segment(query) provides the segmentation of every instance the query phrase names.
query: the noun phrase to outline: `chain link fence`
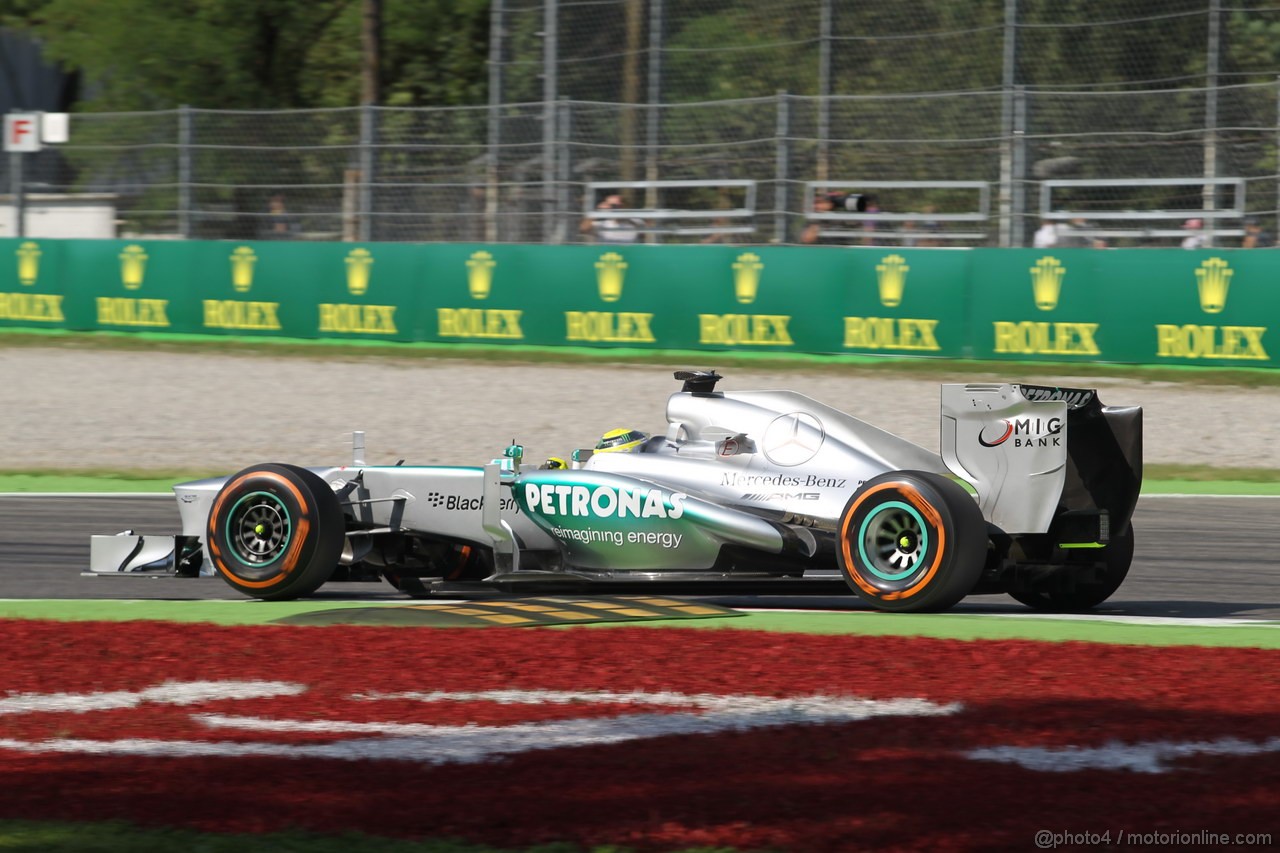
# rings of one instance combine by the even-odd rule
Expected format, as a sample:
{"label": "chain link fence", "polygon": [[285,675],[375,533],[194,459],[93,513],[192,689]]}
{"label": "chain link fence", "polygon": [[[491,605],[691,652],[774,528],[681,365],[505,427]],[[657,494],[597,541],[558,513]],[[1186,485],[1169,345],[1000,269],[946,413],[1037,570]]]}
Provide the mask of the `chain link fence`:
{"label": "chain link fence", "polygon": [[[233,239],[566,242],[593,240],[591,215],[605,186],[616,182],[641,239],[658,242],[712,240],[784,244],[801,241],[827,183],[864,200],[848,213],[848,228],[828,216],[825,242],[919,244],[925,228],[943,245],[1027,245],[1041,219],[1086,221],[1113,245],[1175,245],[1183,218],[1203,217],[1220,245],[1232,245],[1246,216],[1259,218],[1274,232],[1280,205],[1280,8],[1254,0],[974,0],[962,4],[915,0],[680,0],[492,0],[489,104],[449,109],[364,107],[324,110],[232,112],[185,108],[133,114],[74,113],[68,143],[0,163],[0,187],[22,192],[33,215],[42,198],[71,194],[113,205],[120,235]],[[739,205],[718,182],[754,181],[749,233],[715,228],[716,212]],[[983,208],[957,182],[985,182]],[[683,210],[700,228],[660,227]],[[1240,181],[1241,197],[1223,187]]]}

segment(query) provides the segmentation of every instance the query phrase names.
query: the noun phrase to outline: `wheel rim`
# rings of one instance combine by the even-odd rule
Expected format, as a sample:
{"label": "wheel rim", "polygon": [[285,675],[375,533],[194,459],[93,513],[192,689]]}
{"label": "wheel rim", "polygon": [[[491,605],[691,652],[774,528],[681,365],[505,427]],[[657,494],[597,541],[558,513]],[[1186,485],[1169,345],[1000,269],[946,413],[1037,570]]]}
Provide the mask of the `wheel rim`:
{"label": "wheel rim", "polygon": [[929,547],[928,529],[922,517],[914,507],[899,501],[890,501],[875,507],[862,522],[858,537],[859,553],[862,563],[872,575],[884,581],[899,581],[910,576],[918,570]]}
{"label": "wheel rim", "polygon": [[293,529],[288,509],[279,498],[269,492],[251,492],[236,502],[228,516],[226,527],[226,538],[237,558],[246,564],[258,567],[269,566],[278,560],[287,551]]}

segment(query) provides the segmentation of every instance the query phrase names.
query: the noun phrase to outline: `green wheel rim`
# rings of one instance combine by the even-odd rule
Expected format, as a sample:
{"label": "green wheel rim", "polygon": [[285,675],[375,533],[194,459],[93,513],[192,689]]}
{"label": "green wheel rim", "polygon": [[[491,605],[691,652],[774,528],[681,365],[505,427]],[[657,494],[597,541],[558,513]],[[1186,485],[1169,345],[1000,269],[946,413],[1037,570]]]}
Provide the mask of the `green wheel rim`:
{"label": "green wheel rim", "polygon": [[903,580],[917,571],[929,547],[928,528],[919,512],[909,504],[899,501],[891,501],[876,506],[865,518],[859,528],[858,547],[862,563],[876,578],[890,582]]}
{"label": "green wheel rim", "polygon": [[287,551],[293,532],[292,519],[288,509],[280,498],[268,492],[256,491],[245,495],[236,502],[228,515],[225,527],[226,540],[236,556],[242,563],[255,567],[267,567],[279,560]]}

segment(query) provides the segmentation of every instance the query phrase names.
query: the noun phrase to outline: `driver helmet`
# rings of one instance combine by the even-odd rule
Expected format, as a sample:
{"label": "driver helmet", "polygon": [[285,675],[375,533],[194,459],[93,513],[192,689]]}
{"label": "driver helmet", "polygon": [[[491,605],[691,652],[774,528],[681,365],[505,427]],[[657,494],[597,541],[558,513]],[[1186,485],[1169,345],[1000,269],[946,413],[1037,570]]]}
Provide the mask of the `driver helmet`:
{"label": "driver helmet", "polygon": [[627,428],[617,428],[605,432],[595,447],[595,453],[614,452],[622,452],[631,451],[647,439],[647,434],[638,430]]}

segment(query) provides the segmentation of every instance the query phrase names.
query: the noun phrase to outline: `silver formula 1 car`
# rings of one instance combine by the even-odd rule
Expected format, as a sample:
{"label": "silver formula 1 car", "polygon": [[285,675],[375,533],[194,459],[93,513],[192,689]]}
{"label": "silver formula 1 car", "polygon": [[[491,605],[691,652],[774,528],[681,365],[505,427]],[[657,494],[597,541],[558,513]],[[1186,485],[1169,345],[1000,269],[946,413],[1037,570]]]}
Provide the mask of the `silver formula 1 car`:
{"label": "silver formula 1 car", "polygon": [[1115,592],[1127,574],[1135,544],[1130,520],[1141,486],[1141,409],[1102,406],[1093,390],[1010,384],[947,384],[941,392],[941,454],[934,453],[840,411],[789,391],[721,392],[715,371],[678,371],[683,387],[666,402],[667,430],[618,453],[582,448],[562,467],[528,467],[517,444],[488,464],[472,467],[365,465],[359,432],[353,464],[340,467],[253,465],[232,476],[175,485],[183,531],[177,537],[93,536],[91,572],[215,574],[246,595],[275,601],[309,595],[331,579],[384,577],[406,593],[421,596],[478,584],[503,590],[611,591],[661,583],[665,591],[786,591],[848,588],[876,609],[936,612],[971,594],[1004,593],[1038,609],[1071,610],[1094,607]]}

